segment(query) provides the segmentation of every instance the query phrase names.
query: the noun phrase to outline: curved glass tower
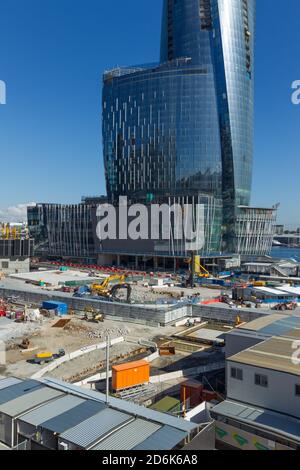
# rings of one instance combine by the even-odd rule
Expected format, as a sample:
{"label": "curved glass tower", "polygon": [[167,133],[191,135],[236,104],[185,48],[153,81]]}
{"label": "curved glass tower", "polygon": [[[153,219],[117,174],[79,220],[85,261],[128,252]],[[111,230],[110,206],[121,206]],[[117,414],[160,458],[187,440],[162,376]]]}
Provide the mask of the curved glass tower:
{"label": "curved glass tower", "polygon": [[133,201],[162,200],[167,197],[200,197],[206,204],[207,223],[210,228],[209,244],[205,247],[207,252],[215,252],[225,248],[221,239],[229,251],[233,236],[237,207],[249,205],[252,179],[253,105],[255,0],[164,0],[161,42],[160,64],[116,69],[105,73],[103,96],[103,141],[108,197],[115,202],[120,195],[127,195]]}

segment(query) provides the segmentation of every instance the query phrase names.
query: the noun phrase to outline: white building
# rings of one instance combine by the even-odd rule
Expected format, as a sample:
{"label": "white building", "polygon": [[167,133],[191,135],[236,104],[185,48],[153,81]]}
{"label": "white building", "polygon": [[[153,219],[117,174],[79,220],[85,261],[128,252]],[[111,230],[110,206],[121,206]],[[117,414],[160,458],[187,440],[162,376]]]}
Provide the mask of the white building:
{"label": "white building", "polygon": [[216,432],[217,448],[236,448],[244,450],[278,450],[289,449],[300,450],[300,363],[296,348],[300,343],[300,327],[295,327],[279,336],[274,336],[228,358],[226,367],[227,385],[227,399],[212,409],[212,414],[216,422]]}

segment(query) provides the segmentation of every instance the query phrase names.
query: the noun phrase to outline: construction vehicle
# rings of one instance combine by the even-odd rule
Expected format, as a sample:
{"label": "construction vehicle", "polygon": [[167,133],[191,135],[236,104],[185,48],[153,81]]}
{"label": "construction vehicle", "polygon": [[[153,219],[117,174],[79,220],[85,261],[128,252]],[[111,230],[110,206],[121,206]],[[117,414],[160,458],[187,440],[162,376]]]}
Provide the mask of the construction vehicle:
{"label": "construction vehicle", "polygon": [[[105,317],[104,314],[103,314],[96,310],[92,307],[85,307],[85,313],[81,320],[84,320],[90,322],[98,323],[100,322],[104,322]],[[91,314],[91,316],[88,315]]]}
{"label": "construction vehicle", "polygon": [[93,313],[91,317],[86,313],[85,314],[82,318],[82,320],[89,322],[97,323],[104,322],[104,318],[105,318],[103,314],[97,313],[99,314]]}
{"label": "construction vehicle", "polygon": [[92,293],[103,295],[107,294],[110,292],[109,285],[114,281],[119,281],[119,283],[123,283],[126,279],[126,275],[119,275],[115,274],[117,275],[112,275],[107,277],[101,284],[95,283],[90,286]]}
{"label": "construction vehicle", "polygon": [[[130,284],[124,282],[127,276],[126,274],[120,275],[116,274],[108,277],[100,284],[91,284],[90,289],[92,295],[96,295],[108,298],[114,301],[119,301],[118,295],[117,295],[120,290],[126,290],[127,292],[126,302],[130,302],[132,290]],[[119,281],[119,283],[115,284],[110,288],[109,285],[114,281]]]}
{"label": "construction vehicle", "polygon": [[30,348],[31,344],[29,339],[27,338],[25,338],[20,345],[20,348],[24,350],[28,350]]}
{"label": "construction vehicle", "polygon": [[264,287],[266,286],[266,282],[264,281],[254,281],[253,284],[254,287]]}
{"label": "construction vehicle", "polygon": [[295,302],[292,302],[288,303],[280,303],[275,306],[272,310],[281,311],[292,311],[296,309],[297,307],[297,303]]}
{"label": "construction vehicle", "polygon": [[33,361],[35,364],[42,365],[46,363],[49,363],[54,361],[54,360],[59,358],[65,356],[65,351],[64,349],[60,349],[57,354],[52,354],[54,353],[50,352],[49,351],[36,354]]}

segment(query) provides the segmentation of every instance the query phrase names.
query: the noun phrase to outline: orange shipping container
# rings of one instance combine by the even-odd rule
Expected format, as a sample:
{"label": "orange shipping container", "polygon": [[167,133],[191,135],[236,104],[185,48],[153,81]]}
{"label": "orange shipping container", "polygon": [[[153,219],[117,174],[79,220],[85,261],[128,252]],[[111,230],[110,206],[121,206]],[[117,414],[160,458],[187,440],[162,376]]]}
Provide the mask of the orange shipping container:
{"label": "orange shipping container", "polygon": [[137,361],[123,364],[112,367],[112,386],[113,390],[120,390],[129,388],[149,382],[150,378],[150,366],[147,361],[141,360],[142,361]]}

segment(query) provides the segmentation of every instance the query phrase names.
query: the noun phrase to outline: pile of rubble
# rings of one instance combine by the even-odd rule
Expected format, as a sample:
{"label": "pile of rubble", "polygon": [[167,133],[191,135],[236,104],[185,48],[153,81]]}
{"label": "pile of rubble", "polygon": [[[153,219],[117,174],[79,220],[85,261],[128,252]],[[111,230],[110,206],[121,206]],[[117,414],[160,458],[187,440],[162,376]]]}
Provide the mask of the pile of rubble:
{"label": "pile of rubble", "polygon": [[116,337],[123,336],[127,336],[130,332],[130,330],[126,329],[117,328],[115,329],[110,329],[94,331],[89,331],[87,335],[88,339],[92,339],[96,338],[105,340],[108,333],[111,338]]}

